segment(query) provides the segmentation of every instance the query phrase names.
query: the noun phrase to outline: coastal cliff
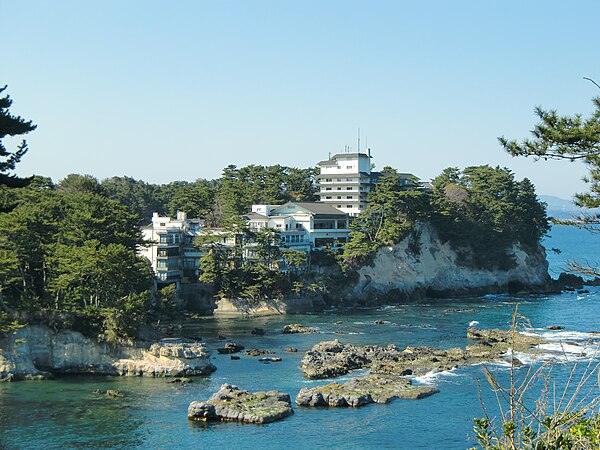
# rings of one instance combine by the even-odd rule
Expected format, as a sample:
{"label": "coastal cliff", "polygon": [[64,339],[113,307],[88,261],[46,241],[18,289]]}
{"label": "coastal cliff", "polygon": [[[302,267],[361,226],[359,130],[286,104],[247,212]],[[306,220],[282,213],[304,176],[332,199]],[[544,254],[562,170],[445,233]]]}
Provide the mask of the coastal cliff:
{"label": "coastal cliff", "polygon": [[513,245],[511,252],[514,256],[514,267],[507,270],[489,270],[470,267],[461,264],[458,254],[448,242],[443,242],[429,224],[420,223],[416,234],[405,239],[393,246],[382,247],[376,253],[371,263],[357,269],[358,281],[352,288],[348,296],[352,298],[360,298],[372,295],[394,292],[400,295],[408,296],[419,293],[431,297],[440,297],[525,290],[543,290],[547,288],[551,280],[548,274],[548,264],[543,246],[539,245],[532,251],[527,251],[518,245]]}
{"label": "coastal cliff", "polygon": [[176,376],[208,374],[216,369],[209,361],[210,354],[201,343],[187,343],[177,340],[156,342],[148,348],[132,346],[113,346],[90,339],[75,331],[63,330],[56,332],[43,325],[35,325],[22,328],[0,341],[0,380],[39,379],[62,373],[146,376]]}

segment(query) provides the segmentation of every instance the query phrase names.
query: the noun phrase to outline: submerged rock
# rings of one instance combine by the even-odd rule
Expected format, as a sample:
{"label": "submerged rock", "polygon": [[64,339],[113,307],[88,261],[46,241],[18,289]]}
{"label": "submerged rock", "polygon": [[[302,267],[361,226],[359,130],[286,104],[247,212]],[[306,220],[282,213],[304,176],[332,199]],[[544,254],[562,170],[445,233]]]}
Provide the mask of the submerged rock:
{"label": "submerged rock", "polygon": [[260,392],[253,393],[239,389],[236,385],[223,384],[218,392],[214,394],[205,402],[192,401],[188,408],[188,419],[207,421],[211,420],[222,421],[237,421],[251,423],[268,423],[280,420],[293,414],[290,395],[276,391]]}
{"label": "submerged rock", "polygon": [[363,378],[354,379],[342,384],[334,383],[318,387],[301,389],[296,398],[296,405],[305,406],[359,407],[371,403],[386,403],[394,398],[419,399],[432,395],[440,391],[435,386],[413,386],[410,380],[396,376],[372,374]]}
{"label": "submerged rock", "polygon": [[97,389],[93,392],[98,395],[102,395],[108,398],[114,398],[112,399],[120,398],[124,398],[125,396],[126,395],[122,392],[117,390],[103,390]]}
{"label": "submerged rock", "polygon": [[258,359],[261,362],[269,363],[270,362],[281,362],[282,360],[282,358],[278,357],[262,357]]}
{"label": "submerged rock", "polygon": [[193,381],[191,378],[185,377],[176,377],[166,381],[169,383],[175,384],[176,383],[184,385],[191,383]]}
{"label": "submerged rock", "polygon": [[285,325],[282,329],[282,332],[285,334],[309,333],[315,333],[316,331],[314,328],[310,327],[306,327],[300,324],[287,324],[289,325]]}

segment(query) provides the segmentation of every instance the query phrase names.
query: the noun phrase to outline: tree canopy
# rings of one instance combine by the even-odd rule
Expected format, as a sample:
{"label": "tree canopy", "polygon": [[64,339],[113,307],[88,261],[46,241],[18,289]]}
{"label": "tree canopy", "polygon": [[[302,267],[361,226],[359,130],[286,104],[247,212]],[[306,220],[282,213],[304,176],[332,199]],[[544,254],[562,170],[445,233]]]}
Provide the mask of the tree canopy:
{"label": "tree canopy", "polygon": [[408,237],[412,238],[409,248],[416,256],[420,250],[417,244],[418,232],[415,227],[416,221],[425,221],[432,224],[442,239],[450,243],[459,255],[461,264],[488,269],[507,269],[513,266],[512,246],[517,243],[532,249],[548,229],[544,204],[538,201],[534,187],[528,179],[516,181],[511,171],[505,168],[485,166],[466,167],[463,171],[456,168],[448,168],[432,181],[433,189],[429,191],[420,189],[416,179],[404,184],[395,170],[388,167],[383,169],[381,178],[374,191],[370,193],[368,207],[351,225],[352,230],[349,241],[344,250],[344,257],[347,262],[364,263],[381,246],[395,244]]}
{"label": "tree canopy", "polygon": [[[36,129],[37,126],[19,116],[13,115],[8,111],[13,102],[8,95],[0,97],[0,185],[11,187],[22,187],[28,184],[32,178],[20,178],[10,172],[14,170],[17,164],[28,150],[26,140],[22,140],[15,151],[9,151],[1,140],[8,136],[11,137],[24,135]],[[6,90],[7,86],[0,88],[0,95]]]}
{"label": "tree canopy", "polygon": [[600,206],[600,96],[592,100],[595,110],[588,118],[584,118],[580,113],[572,116],[558,114],[556,110],[545,110],[540,107],[535,107],[535,113],[540,120],[531,132],[533,138],[525,139],[520,143],[513,139],[509,140],[503,136],[497,139],[507,152],[514,156],[530,156],[540,159],[564,159],[572,161],[583,161],[589,169],[589,176],[584,179],[590,186],[590,193],[576,194],[576,203],[580,206],[591,208]]}

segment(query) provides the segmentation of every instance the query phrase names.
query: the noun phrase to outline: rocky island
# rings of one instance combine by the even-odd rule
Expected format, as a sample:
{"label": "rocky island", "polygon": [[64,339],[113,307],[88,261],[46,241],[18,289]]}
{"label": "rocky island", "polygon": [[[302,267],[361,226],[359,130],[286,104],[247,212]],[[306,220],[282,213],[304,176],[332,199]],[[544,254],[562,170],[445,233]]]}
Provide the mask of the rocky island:
{"label": "rocky island", "polygon": [[396,376],[372,374],[362,378],[354,379],[342,384],[334,383],[313,388],[302,388],[298,394],[295,401],[300,406],[359,407],[371,403],[387,403],[394,398],[411,399],[420,399],[439,392],[435,386],[414,386],[410,380]]}
{"label": "rocky island", "polygon": [[293,414],[290,396],[277,391],[259,392],[252,393],[229,384],[223,384],[218,392],[214,393],[206,402],[192,401],[188,408],[188,419],[206,421],[236,421],[261,424],[280,420]]}
{"label": "rocky island", "polygon": [[302,360],[301,369],[307,378],[322,379],[343,375],[357,369],[365,369],[373,373],[403,376],[410,375],[418,376],[433,371],[443,371],[466,365],[482,362],[498,361],[505,357],[509,349],[525,352],[535,352],[535,346],[543,342],[541,338],[520,333],[501,330],[482,330],[470,327],[466,336],[477,341],[464,349],[456,348],[445,350],[423,347],[407,347],[402,350],[391,344],[386,347],[371,345],[358,346],[350,344],[344,344],[337,340],[320,342],[305,354]]}

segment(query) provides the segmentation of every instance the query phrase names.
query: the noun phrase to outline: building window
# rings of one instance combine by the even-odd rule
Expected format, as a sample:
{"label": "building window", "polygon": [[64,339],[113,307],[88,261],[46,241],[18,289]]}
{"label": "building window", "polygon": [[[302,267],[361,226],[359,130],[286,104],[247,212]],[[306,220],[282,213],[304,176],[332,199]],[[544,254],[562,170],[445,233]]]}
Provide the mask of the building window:
{"label": "building window", "polygon": [[338,187],[337,190],[342,190],[342,188],[340,187]]}
{"label": "building window", "polygon": [[337,199],[341,199],[342,197],[341,196],[337,196]]}
{"label": "building window", "polygon": [[329,179],[325,179],[326,182],[332,182],[332,180],[330,177]]}
{"label": "building window", "polygon": [[160,234],[159,237],[159,243],[162,244],[172,244],[173,242],[173,237],[172,235],[164,234]]}
{"label": "building window", "polygon": [[345,169],[351,169],[354,167],[350,165],[345,167],[347,168]]}
{"label": "building window", "polygon": [[325,190],[329,191],[333,189],[331,187],[327,187]]}
{"label": "building window", "polygon": [[343,180],[338,178],[337,181],[340,182]]}
{"label": "building window", "polygon": [[346,205],[347,208],[352,208],[352,205]]}
{"label": "building window", "polygon": [[160,228],[161,227],[165,227],[166,225],[166,224],[164,221],[163,223],[159,223]]}
{"label": "building window", "polygon": [[324,198],[328,199],[332,199],[332,197],[331,196],[327,196]]}
{"label": "building window", "polygon": [[353,190],[352,189],[352,187],[347,187],[346,189],[349,191]]}
{"label": "building window", "polygon": [[350,182],[354,180],[351,178],[348,178],[345,180]]}
{"label": "building window", "polygon": [[348,196],[345,198],[350,199],[354,198],[352,197],[354,196]]}
{"label": "building window", "polygon": [[343,206],[341,205],[337,205],[337,208],[341,208]]}

